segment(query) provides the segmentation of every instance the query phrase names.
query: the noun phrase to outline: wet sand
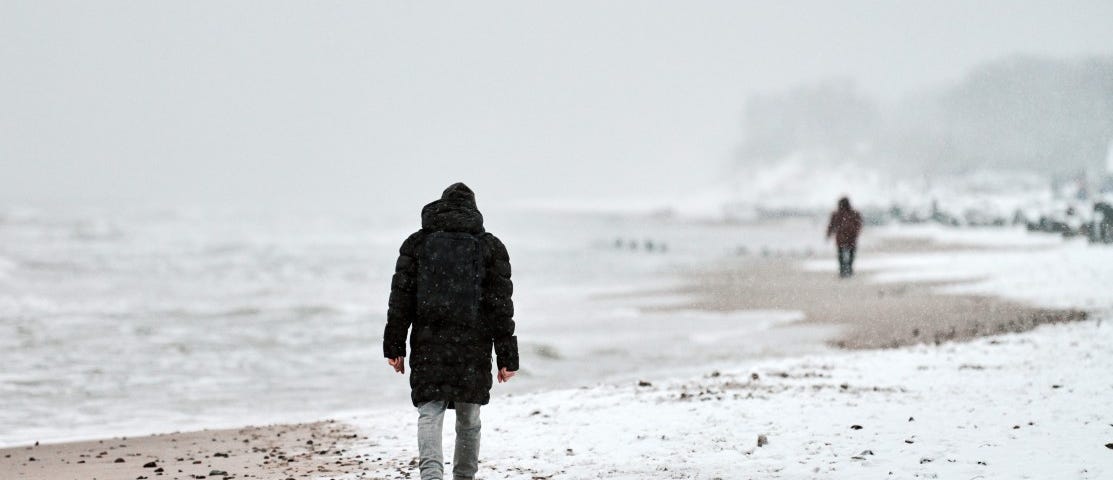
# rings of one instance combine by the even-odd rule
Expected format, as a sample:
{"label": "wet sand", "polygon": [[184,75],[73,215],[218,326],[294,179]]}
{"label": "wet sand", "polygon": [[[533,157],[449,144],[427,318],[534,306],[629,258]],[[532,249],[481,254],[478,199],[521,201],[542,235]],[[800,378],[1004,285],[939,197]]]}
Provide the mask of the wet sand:
{"label": "wet sand", "polygon": [[380,461],[373,458],[361,458],[345,452],[349,445],[357,440],[356,434],[346,425],[330,421],[292,425],[278,425],[225,430],[216,430],[19,447],[0,450],[0,478],[39,480],[74,479],[213,479],[277,479],[328,478],[346,473],[362,471],[364,463]]}
{"label": "wet sand", "polygon": [[[688,285],[667,293],[689,295],[693,300],[685,304],[650,308],[657,311],[692,309],[723,311],[763,309],[799,310],[803,312],[807,323],[840,326],[840,334],[829,341],[834,346],[853,349],[888,348],[924,343],[936,344],[948,341],[960,341],[988,335],[1029,330],[1042,324],[1086,319],[1086,311],[1039,308],[993,297],[935,293],[936,288],[959,282],[924,282],[878,283],[869,282],[869,272],[861,272],[848,279],[840,279],[834,272],[809,272],[800,268],[801,259],[751,257],[728,260],[716,267],[687,274]],[[860,249],[859,255],[881,255],[914,252],[970,250],[991,248],[933,244],[929,240],[913,239],[876,239]]]}

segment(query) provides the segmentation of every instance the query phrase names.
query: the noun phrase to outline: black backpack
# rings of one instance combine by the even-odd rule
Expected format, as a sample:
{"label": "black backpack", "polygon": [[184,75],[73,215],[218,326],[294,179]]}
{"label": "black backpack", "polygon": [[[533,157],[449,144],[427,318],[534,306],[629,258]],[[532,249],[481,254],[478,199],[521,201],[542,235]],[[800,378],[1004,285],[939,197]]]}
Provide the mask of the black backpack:
{"label": "black backpack", "polygon": [[468,233],[440,231],[429,234],[423,242],[417,259],[418,277],[415,299],[416,304],[417,321],[427,325],[440,325],[455,324],[476,328],[480,327],[479,311],[481,288],[484,270],[484,253],[479,237]]}

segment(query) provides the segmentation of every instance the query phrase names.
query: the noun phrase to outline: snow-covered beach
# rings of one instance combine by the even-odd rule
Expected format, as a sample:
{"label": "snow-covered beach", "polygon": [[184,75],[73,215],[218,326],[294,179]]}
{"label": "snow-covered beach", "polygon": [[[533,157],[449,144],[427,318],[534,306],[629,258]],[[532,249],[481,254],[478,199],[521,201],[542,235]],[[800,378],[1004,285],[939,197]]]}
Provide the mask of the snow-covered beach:
{"label": "snow-covered beach", "polygon": [[349,480],[754,479],[1113,479],[1113,27],[1113,0],[933,2],[838,1],[406,2],[0,0],[0,316],[0,480]]}
{"label": "snow-covered beach", "polygon": [[[486,432],[482,459],[487,479],[554,478],[682,478],[687,479],[806,478],[960,478],[1103,479],[1113,473],[1113,426],[1108,403],[1113,391],[1107,360],[1113,355],[1113,325],[1095,320],[1041,327],[1028,333],[997,336],[966,343],[823,355],[767,362],[743,370],[711,371],[700,377],[645,384],[604,385],[500,399],[483,413]],[[344,478],[407,478],[416,449],[410,437],[417,424],[403,408],[343,420],[371,438],[353,444],[350,455],[370,459],[366,473],[351,473]]]}
{"label": "snow-covered beach", "polygon": [[[942,306],[969,295],[1034,308],[1076,308],[1091,312],[1087,320],[1046,325],[1020,333],[977,332],[973,341],[909,346],[879,350],[836,350],[822,346],[846,329],[809,327],[803,315],[783,310],[766,329],[739,331],[734,345],[787,338],[810,346],[801,351],[783,348],[737,357],[715,355],[726,350],[716,339],[690,334],[686,341],[699,347],[688,365],[653,369],[640,365],[625,374],[555,389],[495,390],[492,404],[484,409],[484,445],[481,457],[483,478],[873,478],[1022,478],[1101,478],[1113,471],[1113,422],[1106,402],[1113,397],[1113,378],[1106,365],[1113,346],[1110,320],[1113,250],[1003,231],[971,234],[946,229],[909,232],[905,229],[871,237],[871,242],[901,237],[934,238],[936,247],[905,249],[863,259],[858,288],[885,290],[923,284]],[[183,454],[166,437],[130,438],[110,455],[96,456],[107,447],[97,442],[6,449],[0,464],[29,478],[55,478],[59,475],[113,474],[144,475],[143,462],[165,463],[170,478],[224,471],[248,478],[406,478],[414,474],[416,416],[405,400],[361,411],[331,415],[336,421],[309,444],[305,427],[263,427],[248,434],[235,430],[205,432],[219,448],[199,443]],[[602,304],[614,296],[644,302],[639,311],[724,330],[732,317],[714,309],[701,309],[690,287],[676,286],[672,296],[650,283],[647,296],[624,289],[600,290]],[[832,260],[784,257],[771,259],[808,275],[833,276]],[[859,313],[865,318],[876,314],[867,300]],[[730,261],[719,266],[740,269],[751,263]],[[277,433],[293,429],[303,433],[292,440]],[[111,462],[116,455],[134,455],[121,464]],[[673,338],[667,330],[650,334]],[[769,442],[757,447],[759,435]],[[386,381],[403,384],[399,376]]]}
{"label": "snow-covered beach", "polygon": [[[881,350],[841,351],[766,361],[744,368],[709,370],[703,375],[660,382],[640,382],[516,396],[491,407],[486,421],[493,432],[483,454],[489,478],[1078,478],[1100,479],[1113,474],[1113,417],[1108,402],[1113,396],[1113,375],[1107,367],[1113,351],[1113,294],[1113,251],[1076,242],[1022,249],[1046,242],[1046,238],[1019,238],[1011,232],[973,233],[930,229],[913,233],[952,245],[978,246],[979,250],[950,249],[886,256],[885,261],[867,262],[871,282],[893,285],[912,280],[932,281],[942,303],[969,293],[1014,299],[1027,305],[1086,308],[1093,312],[1090,319],[1039,326],[1023,333],[988,334],[972,341],[925,344]],[[417,454],[404,435],[356,444],[353,449],[375,458],[394,459],[354,478],[404,478],[406,459]],[[370,436],[377,432],[414,430],[414,419],[379,412],[345,420]],[[802,267],[825,269],[808,261]],[[899,237],[910,232],[886,232]]]}

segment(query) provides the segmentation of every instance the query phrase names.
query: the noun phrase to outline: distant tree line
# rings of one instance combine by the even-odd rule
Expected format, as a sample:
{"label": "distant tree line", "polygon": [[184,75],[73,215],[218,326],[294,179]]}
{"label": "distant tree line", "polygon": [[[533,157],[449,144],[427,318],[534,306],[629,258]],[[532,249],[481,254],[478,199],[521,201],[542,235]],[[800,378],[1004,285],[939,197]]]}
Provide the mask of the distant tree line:
{"label": "distant tree line", "polygon": [[852,160],[906,172],[958,172],[981,168],[1029,170],[1049,174],[1072,174],[1083,170],[1104,171],[1106,154],[1113,136],[1113,57],[1064,60],[1029,57],[1014,57],[976,67],[956,84],[910,96],[887,106],[859,90],[851,81],[833,80],[749,98],[745,110],[745,129],[740,161],[745,164],[781,159],[789,155],[804,153],[813,158],[839,161]]}

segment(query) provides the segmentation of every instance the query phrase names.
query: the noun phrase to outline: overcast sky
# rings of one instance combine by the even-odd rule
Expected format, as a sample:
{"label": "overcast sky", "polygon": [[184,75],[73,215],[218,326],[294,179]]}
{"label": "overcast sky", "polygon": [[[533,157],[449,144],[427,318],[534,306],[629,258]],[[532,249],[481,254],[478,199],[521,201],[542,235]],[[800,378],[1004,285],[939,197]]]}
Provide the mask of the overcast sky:
{"label": "overcast sky", "polygon": [[1072,57],[1113,53],[1113,1],[744,2],[740,1],[476,2],[70,2],[6,0],[0,4],[0,201],[84,201],[111,198],[173,203],[242,202],[279,205],[295,203],[406,204],[435,195],[447,184],[462,179],[479,191],[481,203],[536,198],[667,194],[695,190],[722,175],[740,140],[741,111],[747,95],[831,77],[851,77],[868,92],[887,97],[958,79],[973,64],[1017,53]]}

